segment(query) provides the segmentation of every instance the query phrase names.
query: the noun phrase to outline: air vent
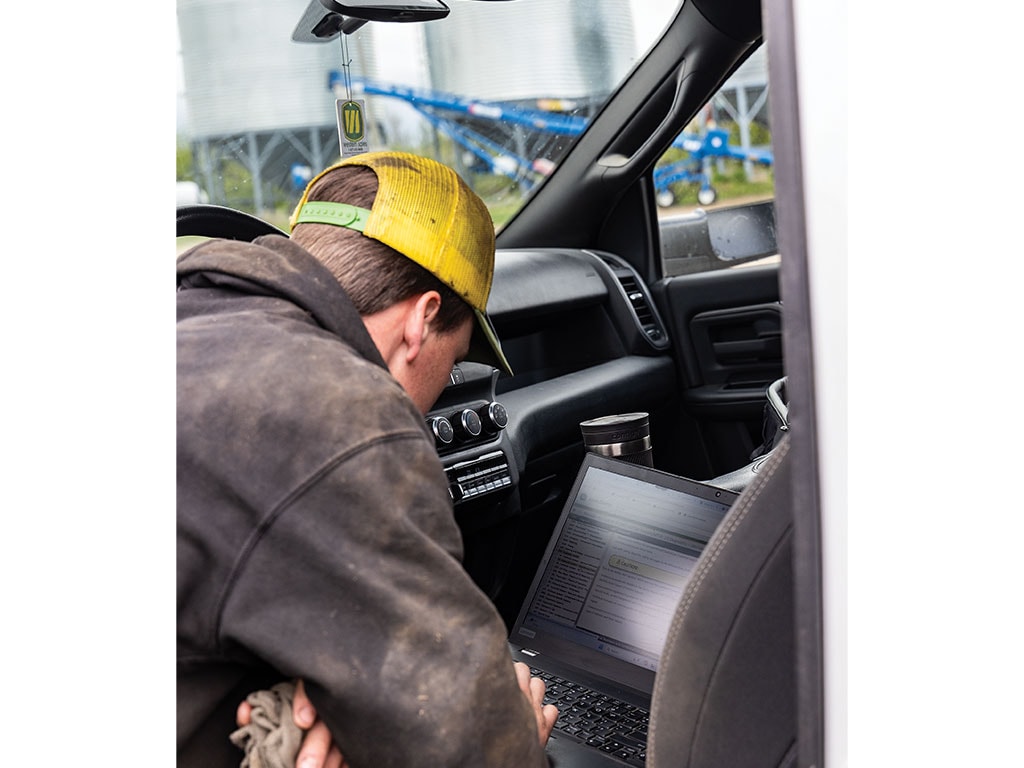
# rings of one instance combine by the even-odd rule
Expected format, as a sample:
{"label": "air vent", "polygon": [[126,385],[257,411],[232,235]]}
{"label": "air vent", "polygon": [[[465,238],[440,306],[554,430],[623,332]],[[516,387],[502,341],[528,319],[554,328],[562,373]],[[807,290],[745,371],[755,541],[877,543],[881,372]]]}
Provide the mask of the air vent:
{"label": "air vent", "polygon": [[625,262],[607,253],[594,252],[609,267],[621,286],[639,326],[648,340],[658,348],[664,347],[668,340],[663,326],[651,304],[650,298],[642,286],[638,277],[631,267]]}
{"label": "air vent", "polygon": [[635,278],[628,274],[621,274],[617,272],[617,276],[644,332],[652,341],[660,341],[663,337],[663,333],[653,314],[646,297]]}

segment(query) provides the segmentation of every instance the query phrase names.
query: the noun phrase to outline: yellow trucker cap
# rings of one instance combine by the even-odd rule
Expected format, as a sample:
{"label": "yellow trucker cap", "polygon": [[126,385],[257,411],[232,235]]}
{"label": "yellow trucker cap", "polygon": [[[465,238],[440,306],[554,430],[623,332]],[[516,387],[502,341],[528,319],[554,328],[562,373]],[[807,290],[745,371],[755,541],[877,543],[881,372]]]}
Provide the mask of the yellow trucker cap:
{"label": "yellow trucker cap", "polygon": [[[477,320],[468,358],[487,363],[512,374],[486,310],[494,272],[495,237],[493,221],[485,204],[452,169],[431,159],[403,152],[373,152],[349,157],[327,168],[309,182],[291,218],[291,227],[299,223],[326,223],[353,229],[394,249],[424,268],[457,293],[473,308]],[[339,202],[308,201],[309,190],[321,177],[337,168],[351,165],[370,167],[377,174],[378,190],[371,211]]]}

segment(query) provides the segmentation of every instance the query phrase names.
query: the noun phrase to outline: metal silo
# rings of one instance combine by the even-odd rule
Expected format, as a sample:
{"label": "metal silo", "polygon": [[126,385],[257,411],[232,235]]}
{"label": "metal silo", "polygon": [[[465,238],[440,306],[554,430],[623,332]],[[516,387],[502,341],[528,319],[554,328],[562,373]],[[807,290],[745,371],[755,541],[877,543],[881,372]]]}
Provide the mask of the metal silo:
{"label": "metal silo", "polygon": [[[450,3],[451,12],[445,24],[424,24],[432,85],[436,89],[483,99],[528,100],[547,98],[578,99],[607,95],[636,59],[632,13],[622,0],[518,0],[514,3]],[[536,83],[519,77],[517,61],[544,61],[543,69],[553,74],[542,93],[536,93]]]}
{"label": "metal silo", "polygon": [[[290,170],[301,163],[319,169],[338,156],[338,146],[334,99],[327,86],[329,71],[339,69],[343,58],[340,41],[322,44],[295,44],[290,37],[309,0],[177,0],[177,11],[187,119],[184,128],[193,146],[200,183],[208,191],[211,202],[225,203],[223,169],[227,160],[243,164],[252,175],[251,206],[257,210],[273,205],[276,190],[291,188]],[[372,33],[347,41],[356,72],[372,77]]]}

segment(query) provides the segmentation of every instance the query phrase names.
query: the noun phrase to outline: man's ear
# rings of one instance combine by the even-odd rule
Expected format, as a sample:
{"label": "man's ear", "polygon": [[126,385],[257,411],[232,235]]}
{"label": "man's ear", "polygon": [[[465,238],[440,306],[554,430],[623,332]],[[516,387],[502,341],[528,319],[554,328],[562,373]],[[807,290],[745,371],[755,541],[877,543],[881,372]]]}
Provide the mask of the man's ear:
{"label": "man's ear", "polygon": [[427,291],[419,296],[411,305],[407,313],[404,328],[404,338],[406,349],[406,364],[411,363],[418,357],[423,344],[431,333],[435,332],[432,325],[439,311],[441,303],[440,294],[436,291]]}

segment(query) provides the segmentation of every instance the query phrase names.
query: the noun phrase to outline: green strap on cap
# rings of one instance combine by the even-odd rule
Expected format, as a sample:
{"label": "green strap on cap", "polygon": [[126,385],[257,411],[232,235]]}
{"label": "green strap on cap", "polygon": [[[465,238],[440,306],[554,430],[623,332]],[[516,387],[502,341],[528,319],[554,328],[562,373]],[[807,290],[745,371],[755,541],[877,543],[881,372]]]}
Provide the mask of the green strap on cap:
{"label": "green strap on cap", "polygon": [[371,211],[348,204],[322,201],[306,202],[298,212],[295,223],[323,223],[347,228],[363,232],[366,226]]}

